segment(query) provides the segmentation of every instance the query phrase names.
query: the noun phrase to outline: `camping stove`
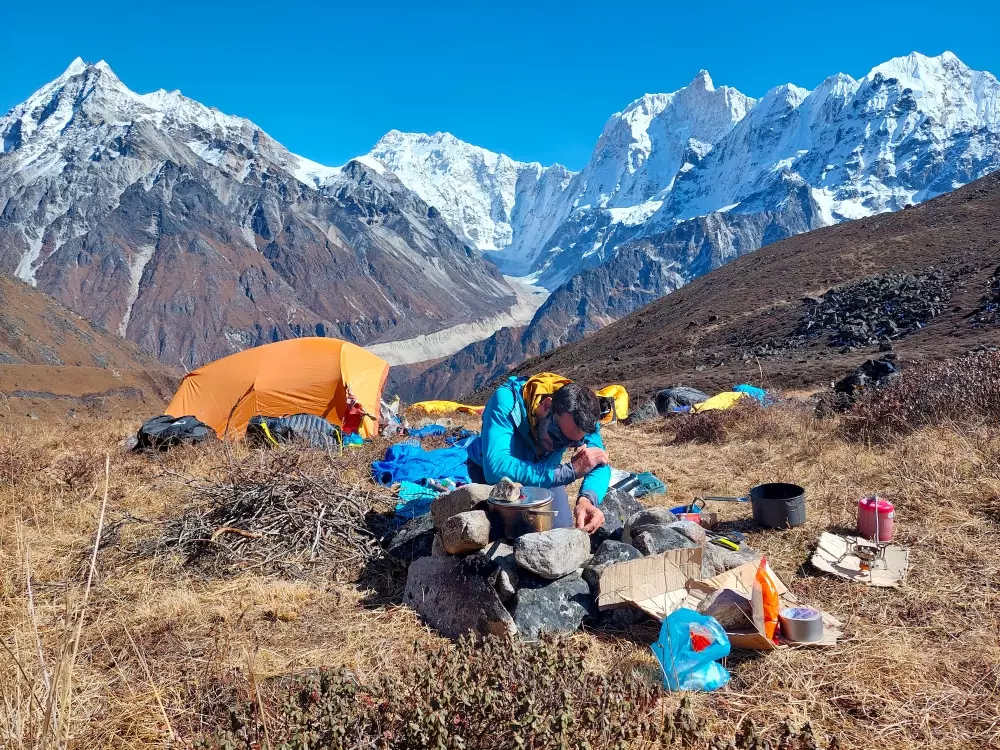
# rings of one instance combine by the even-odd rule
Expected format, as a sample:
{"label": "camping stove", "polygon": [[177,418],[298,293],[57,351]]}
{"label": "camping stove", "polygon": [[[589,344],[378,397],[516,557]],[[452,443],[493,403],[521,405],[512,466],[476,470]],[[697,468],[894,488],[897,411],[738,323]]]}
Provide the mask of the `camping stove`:
{"label": "camping stove", "polygon": [[837,561],[837,565],[852,556],[857,558],[859,562],[859,571],[871,573],[880,563],[884,570],[889,568],[885,560],[885,550],[889,546],[889,542],[875,542],[856,538],[848,541],[847,549]]}

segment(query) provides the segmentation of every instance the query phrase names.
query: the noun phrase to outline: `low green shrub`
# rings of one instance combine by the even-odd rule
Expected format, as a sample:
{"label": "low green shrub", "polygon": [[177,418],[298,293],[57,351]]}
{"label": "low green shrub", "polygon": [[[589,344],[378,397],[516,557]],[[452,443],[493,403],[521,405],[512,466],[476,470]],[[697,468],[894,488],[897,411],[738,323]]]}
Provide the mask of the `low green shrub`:
{"label": "low green shrub", "polygon": [[[614,748],[680,731],[671,712],[666,723],[658,702],[663,694],[657,681],[641,679],[623,670],[606,677],[589,672],[584,666],[584,648],[566,641],[544,641],[534,645],[500,639],[464,637],[429,654],[418,650],[412,664],[399,673],[386,675],[373,685],[360,685],[350,672],[324,670],[288,681],[283,701],[276,690],[276,705],[268,711],[267,734],[256,701],[241,710],[231,710],[223,726],[195,746],[221,750],[248,750],[269,745],[277,750],[374,747],[416,750],[425,748],[501,750],[527,748]],[[688,728],[697,734],[697,721]]]}
{"label": "low green shrub", "polygon": [[[205,714],[219,716],[217,727],[194,742],[197,750],[345,750],[349,748],[378,748],[384,750],[539,750],[655,748],[702,748],[706,750],[820,750],[809,724],[795,729],[786,723],[777,738],[764,738],[747,718],[734,736],[726,738],[709,732],[703,711],[696,711],[688,695],[676,703],[662,690],[659,673],[640,674],[620,667],[603,676],[586,669],[586,645],[577,639],[544,639],[535,645],[493,637],[483,639],[467,636],[428,653],[415,645],[415,659],[406,667],[369,685],[360,684],[349,670],[325,670],[276,681],[249,690],[254,698],[240,707],[206,709]],[[827,750],[838,747],[834,739]]]}
{"label": "low green shrub", "polygon": [[954,422],[967,427],[1000,422],[1000,352],[983,352],[917,366],[904,371],[887,385],[870,391],[861,396],[844,418],[843,427],[849,437],[868,440],[883,441],[908,434],[922,427]]}

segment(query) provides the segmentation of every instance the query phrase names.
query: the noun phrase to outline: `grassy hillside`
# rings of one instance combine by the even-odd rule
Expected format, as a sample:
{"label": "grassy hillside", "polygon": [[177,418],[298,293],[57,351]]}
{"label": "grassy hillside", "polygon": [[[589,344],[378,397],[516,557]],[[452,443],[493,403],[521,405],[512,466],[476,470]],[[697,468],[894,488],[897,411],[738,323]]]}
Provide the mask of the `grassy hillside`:
{"label": "grassy hillside", "polygon": [[[252,569],[223,577],[157,545],[199,490],[238,470],[270,466],[275,455],[217,445],[149,458],[121,453],[114,445],[137,424],[110,420],[85,426],[63,424],[38,428],[29,441],[18,431],[0,427],[0,635],[0,745],[13,748],[160,748],[192,746],[202,735],[230,725],[229,712],[263,718],[272,748],[289,722],[290,677],[320,667],[347,668],[361,687],[388,679],[399,695],[432,696],[436,677],[409,666],[447,661],[455,651],[399,603],[405,574],[387,563],[316,571],[297,578]],[[689,710],[705,725],[674,733],[664,746],[727,747],[748,719],[756,729],[747,736],[772,739],[808,721],[819,742],[782,747],[824,747],[835,736],[841,748],[956,750],[995,746],[998,740],[1000,569],[1000,439],[992,427],[927,427],[883,445],[845,440],[840,420],[816,421],[809,407],[792,404],[737,414],[708,432],[683,430],[710,443],[677,442],[679,421],[605,431],[615,466],[656,471],[670,491],[648,502],[671,505],[701,494],[739,494],[760,481],[790,479],[808,488],[808,523],[787,532],[749,532],[749,537],[796,595],[844,620],[846,638],[837,648],[733,655],[726,660],[734,680],[722,692],[692,695]],[[873,590],[817,574],[805,564],[820,531],[852,524],[856,499],[875,490],[897,502],[897,539],[912,549],[912,571],[901,590]],[[659,691],[660,672],[647,646],[658,635],[655,623],[626,630],[578,633],[568,640],[590,673],[607,676],[610,685],[654,692],[656,716],[672,717],[682,704],[679,696]],[[384,444],[333,461],[322,453],[305,457],[302,471],[358,488],[375,508],[388,508],[393,499],[367,483],[365,466]],[[491,727],[489,747],[512,747],[514,733],[529,741],[532,732],[508,724]],[[98,526],[103,525],[93,574],[89,566]],[[723,516],[734,520],[747,511],[724,505]],[[450,744],[462,731],[459,721],[444,732]],[[544,677],[527,672],[525,684]]]}

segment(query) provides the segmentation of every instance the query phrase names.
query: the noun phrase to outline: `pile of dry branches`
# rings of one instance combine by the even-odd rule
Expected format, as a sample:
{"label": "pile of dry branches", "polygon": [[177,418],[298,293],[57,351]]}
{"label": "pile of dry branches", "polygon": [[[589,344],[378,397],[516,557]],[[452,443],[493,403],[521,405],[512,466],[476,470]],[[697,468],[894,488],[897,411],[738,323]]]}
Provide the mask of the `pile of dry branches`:
{"label": "pile of dry branches", "polygon": [[380,546],[365,521],[377,498],[370,482],[345,483],[337,467],[327,455],[306,451],[260,451],[213,471],[206,480],[173,475],[187,486],[192,501],[181,517],[167,524],[159,548],[179,551],[186,556],[186,562],[210,574],[231,575],[242,571],[275,572],[298,577],[318,568],[337,578],[382,555]]}

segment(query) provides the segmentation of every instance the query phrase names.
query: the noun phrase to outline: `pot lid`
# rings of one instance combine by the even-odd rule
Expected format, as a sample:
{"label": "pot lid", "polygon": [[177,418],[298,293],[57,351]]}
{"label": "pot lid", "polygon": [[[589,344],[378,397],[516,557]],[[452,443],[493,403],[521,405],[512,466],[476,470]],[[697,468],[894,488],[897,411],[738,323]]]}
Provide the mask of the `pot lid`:
{"label": "pot lid", "polygon": [[495,506],[502,507],[535,507],[552,502],[552,493],[548,489],[537,487],[522,487],[520,497],[513,501],[507,501],[495,498],[489,498],[488,503]]}

